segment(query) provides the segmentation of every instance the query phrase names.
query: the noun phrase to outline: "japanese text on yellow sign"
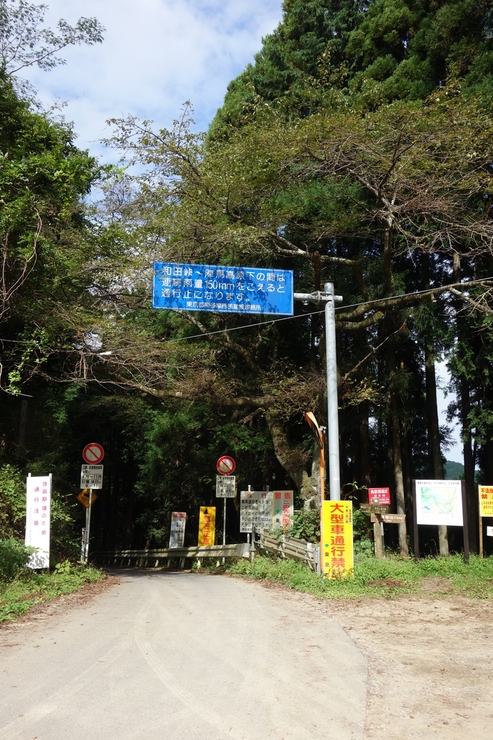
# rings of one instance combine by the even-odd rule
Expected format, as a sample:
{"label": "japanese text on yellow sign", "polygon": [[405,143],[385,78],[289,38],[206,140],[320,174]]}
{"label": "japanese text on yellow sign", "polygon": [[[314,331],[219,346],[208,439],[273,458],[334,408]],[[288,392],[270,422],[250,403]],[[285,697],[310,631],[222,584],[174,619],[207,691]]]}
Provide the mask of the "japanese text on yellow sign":
{"label": "japanese text on yellow sign", "polygon": [[354,565],[353,552],[353,526],[352,501],[330,501],[322,501],[322,529],[321,552],[321,568],[325,576],[329,578],[346,577],[352,574]]}
{"label": "japanese text on yellow sign", "polygon": [[479,485],[479,491],[480,517],[493,517],[493,486],[489,486]]}
{"label": "japanese text on yellow sign", "polygon": [[199,527],[198,538],[198,546],[213,546],[215,543],[215,529],[216,507],[212,507],[200,507]]}

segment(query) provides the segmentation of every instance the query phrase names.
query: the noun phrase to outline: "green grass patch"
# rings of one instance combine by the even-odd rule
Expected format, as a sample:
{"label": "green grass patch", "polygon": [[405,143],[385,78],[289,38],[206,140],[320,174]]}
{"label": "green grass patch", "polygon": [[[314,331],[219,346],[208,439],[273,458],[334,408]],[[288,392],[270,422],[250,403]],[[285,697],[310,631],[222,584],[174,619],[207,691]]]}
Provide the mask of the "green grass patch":
{"label": "green grass patch", "polygon": [[444,598],[456,595],[485,599],[493,598],[493,558],[482,559],[471,555],[469,566],[464,563],[461,555],[423,559],[416,563],[412,560],[404,560],[395,556],[390,555],[383,560],[366,558],[356,563],[353,576],[343,579],[325,580],[310,570],[303,564],[293,560],[281,560],[257,555],[253,562],[245,560],[237,561],[228,566],[227,571],[235,575],[279,583],[295,590],[310,593],[322,598],[354,598],[383,596],[389,598],[407,595],[426,596]]}
{"label": "green grass patch", "polygon": [[15,620],[19,616],[23,614],[36,605],[53,599],[62,594],[68,594],[77,590],[87,583],[99,581],[105,577],[103,572],[95,568],[83,566],[75,566],[64,563],[51,573],[39,573],[23,569],[13,581],[6,583],[0,583],[0,622]]}

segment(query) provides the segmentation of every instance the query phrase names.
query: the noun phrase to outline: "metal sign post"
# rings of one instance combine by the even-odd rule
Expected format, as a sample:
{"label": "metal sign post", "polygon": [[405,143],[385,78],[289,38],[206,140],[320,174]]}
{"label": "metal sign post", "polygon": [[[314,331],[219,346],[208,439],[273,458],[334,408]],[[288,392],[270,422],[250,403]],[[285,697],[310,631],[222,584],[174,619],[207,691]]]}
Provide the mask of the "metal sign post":
{"label": "metal sign post", "polygon": [[340,500],[340,469],[337,378],[336,336],[335,327],[335,302],[342,302],[342,297],[334,295],[334,287],[332,283],[324,283],[324,292],[318,291],[311,294],[294,293],[294,300],[306,302],[312,302],[318,305],[322,302],[326,302],[325,309],[326,364],[328,436],[329,500]]}
{"label": "metal sign post", "polygon": [[89,549],[90,527],[91,522],[92,500],[92,489],[89,489],[89,504],[86,510],[86,537],[84,559],[84,561],[87,565],[88,561]]}

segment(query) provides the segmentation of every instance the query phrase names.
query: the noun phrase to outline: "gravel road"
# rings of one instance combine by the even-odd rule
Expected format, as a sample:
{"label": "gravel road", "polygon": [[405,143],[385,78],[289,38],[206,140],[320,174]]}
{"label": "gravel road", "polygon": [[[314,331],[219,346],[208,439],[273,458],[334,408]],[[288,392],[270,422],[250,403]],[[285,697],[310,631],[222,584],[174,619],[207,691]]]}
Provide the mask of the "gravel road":
{"label": "gravel road", "polygon": [[363,739],[368,672],[366,659],[333,616],[323,613],[303,596],[236,579],[191,573],[120,571],[114,585],[89,600],[40,614],[0,630],[0,740],[209,740],[330,740]]}

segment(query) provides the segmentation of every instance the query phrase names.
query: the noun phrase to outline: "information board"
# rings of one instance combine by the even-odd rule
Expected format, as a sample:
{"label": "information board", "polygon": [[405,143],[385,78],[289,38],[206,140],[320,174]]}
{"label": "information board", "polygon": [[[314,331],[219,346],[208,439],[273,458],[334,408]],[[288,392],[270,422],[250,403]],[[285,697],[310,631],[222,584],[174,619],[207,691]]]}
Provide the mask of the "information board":
{"label": "information board", "polygon": [[175,309],[193,311],[230,312],[249,314],[293,315],[293,272],[275,269],[154,262],[153,309]]}
{"label": "information board", "polygon": [[461,480],[415,480],[416,504],[416,520],[419,525],[430,525],[463,526],[462,495]]}
{"label": "information board", "polygon": [[251,533],[254,527],[257,532],[264,530],[270,530],[273,525],[273,492],[269,491],[240,491],[240,532],[247,533]]}

